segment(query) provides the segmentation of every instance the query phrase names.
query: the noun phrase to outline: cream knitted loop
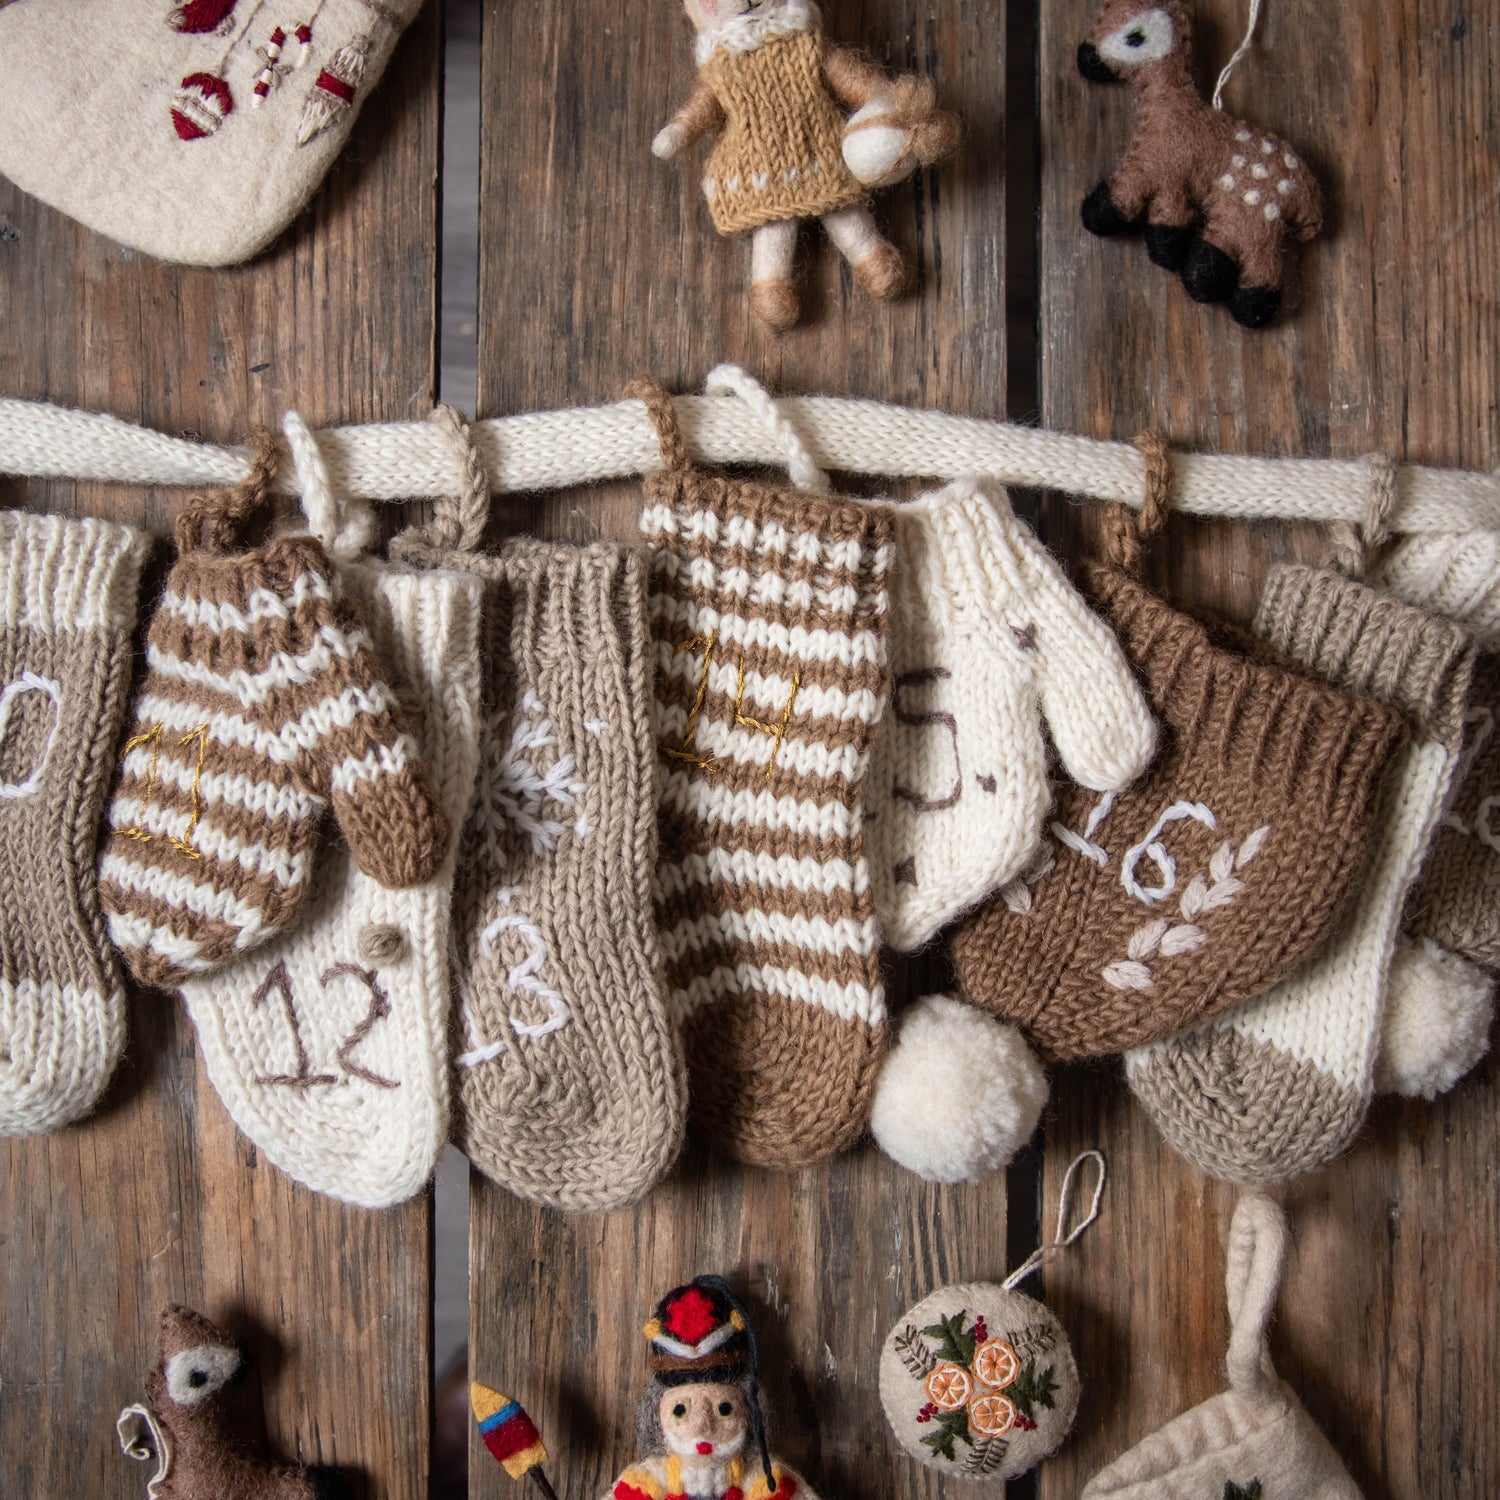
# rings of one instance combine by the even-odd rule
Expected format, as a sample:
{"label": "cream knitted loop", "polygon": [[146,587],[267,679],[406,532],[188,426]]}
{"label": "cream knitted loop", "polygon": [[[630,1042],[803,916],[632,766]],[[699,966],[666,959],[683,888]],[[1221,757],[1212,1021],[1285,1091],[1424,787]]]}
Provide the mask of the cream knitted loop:
{"label": "cream knitted loop", "polygon": [[1274,1384],[1265,1332],[1278,1292],[1289,1238],[1284,1214],[1269,1198],[1258,1194],[1243,1197],[1234,1212],[1227,1249],[1226,1292],[1232,1330],[1227,1359],[1230,1386],[1249,1395]]}
{"label": "cream knitted loop", "polygon": [[448,440],[456,465],[456,480],[436,502],[432,519],[425,527],[414,527],[397,541],[402,545],[412,541],[431,547],[469,552],[478,550],[489,519],[489,479],[483,459],[475,445],[469,422],[458,408],[440,403],[434,407],[428,419]]}
{"label": "cream knitted loop", "polygon": [[[1096,1148],[1079,1153],[1069,1166],[1064,1178],[1059,1198],[1057,1223],[1053,1240],[1032,1253],[1002,1284],[1004,1290],[1011,1291],[1031,1273],[1057,1259],[1062,1250],[1072,1245],[1098,1218],[1107,1175],[1106,1159]],[[1092,1163],[1096,1169],[1095,1185],[1089,1206],[1083,1218],[1069,1230],[1068,1225],[1072,1209],[1072,1196],[1076,1174],[1085,1163]]]}
{"label": "cream knitted loop", "polygon": [[814,462],[796,429],[764,387],[741,368],[732,364],[722,364],[710,372],[704,385],[708,395],[735,395],[751,407],[785,457],[786,465],[796,487],[807,490],[829,490],[829,477]]}
{"label": "cream knitted loop", "polygon": [[354,559],[369,548],[375,537],[374,513],[367,502],[361,501],[342,505],[335,492],[318,438],[296,410],[287,410],[282,428],[292,460],[305,514],[311,531],[325,546],[333,557],[346,561]]}
{"label": "cream knitted loop", "polygon": [[1350,578],[1363,579],[1370,571],[1378,555],[1391,539],[1391,517],[1396,504],[1398,472],[1395,462],[1389,455],[1377,452],[1367,456],[1368,480],[1367,508],[1364,519],[1356,525],[1341,523],[1331,529],[1330,543],[1332,548],[1331,565]]}

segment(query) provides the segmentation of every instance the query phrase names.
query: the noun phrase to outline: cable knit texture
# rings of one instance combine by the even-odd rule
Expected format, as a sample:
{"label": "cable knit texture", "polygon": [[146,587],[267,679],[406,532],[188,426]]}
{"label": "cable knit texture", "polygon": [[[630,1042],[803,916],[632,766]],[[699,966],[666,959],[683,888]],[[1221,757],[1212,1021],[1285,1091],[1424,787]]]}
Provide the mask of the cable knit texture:
{"label": "cable knit texture", "polygon": [[1170,1144],[1211,1175],[1238,1182],[1278,1183],[1318,1169],[1350,1147],[1373,1094],[1389,967],[1401,910],[1448,797],[1461,749],[1464,705],[1474,662],[1473,639],[1458,627],[1327,569],[1285,564],[1272,569],[1256,620],[1256,632],[1346,689],[1371,695],[1404,713],[1414,726],[1414,737],[1399,755],[1378,816],[1374,862],[1347,915],[1326,945],[1293,976],[1231,1013],[1126,1058],[1130,1087]]}
{"label": "cable knit texture", "polygon": [[692,1116],[704,1134],[741,1160],[789,1168],[846,1150],[864,1130],[887,1033],[878,926],[866,855],[861,801],[874,735],[891,692],[886,633],[892,519],[889,510],[826,496],[698,473],[690,468],[665,395],[651,395],[670,468],[646,477],[642,529],[650,549],[658,743],[663,781],[657,899],[671,1004],[686,1033]]}
{"label": "cable knit texture", "polygon": [[891,622],[893,699],[875,746],[864,802],[872,872],[884,942],[899,951],[920,947],[957,916],[1023,872],[1042,844],[1051,803],[1043,718],[1069,777],[1096,792],[1119,791],[1148,768],[1157,747],[1156,725],[1131,669],[1111,631],[1085,604],[1029,528],[1015,518],[1004,491],[987,492],[974,480],[962,480],[897,511]]}
{"label": "cable knit texture", "polygon": [[438,560],[475,571],[484,583],[484,746],[477,788],[464,834],[455,901],[454,945],[461,1012],[455,1016],[458,1096],[454,1138],[481,1172],[524,1197],[567,1210],[603,1210],[638,1200],[662,1177],[680,1150],[686,1111],[686,1075],[663,991],[661,948],[653,921],[651,892],[657,845],[655,749],[651,729],[650,643],[646,619],[645,555],[606,543],[581,547],[522,539],[510,542],[498,558],[452,551]]}
{"label": "cable knit texture", "polygon": [[[455,853],[445,846],[438,869],[422,884],[394,890],[361,871],[344,841],[328,839],[317,864],[304,920],[293,930],[219,970],[181,985],[209,1078],[238,1127],[278,1167],[313,1189],[364,1207],[381,1208],[418,1194],[429,1180],[449,1133],[449,925]],[[339,565],[340,583],[368,621],[370,648],[390,668],[391,682],[420,732],[420,752],[448,826],[459,828],[472,793],[479,753],[479,584],[470,576],[452,573],[413,574],[360,565]]]}
{"label": "cable knit texture", "polygon": [[1025,1030],[1043,1055],[1055,1059],[1102,1055],[1160,1038],[1256,994],[1294,970],[1322,942],[1366,868],[1379,792],[1406,733],[1398,712],[1328,685],[1241,632],[1201,624],[1174,609],[1116,566],[1095,563],[1084,568],[1085,589],[1117,632],[1163,724],[1163,748],[1149,772],[1117,796],[1067,784],[1060,789],[1051,842],[1031,870],[983,907],[955,936],[953,950],[964,996]]}
{"label": "cable knit texture", "polygon": [[125,1043],[124,995],[100,909],[95,874],[98,828],[126,706],[139,574],[150,548],[146,536],[118,524],[0,511],[0,606],[0,815],[5,831],[6,883],[0,910],[0,1135],[48,1131],[87,1114],[103,1091]]}
{"label": "cable knit texture", "polygon": [[309,897],[309,880],[324,812],[331,805],[361,870],[386,887],[419,885],[432,877],[444,855],[449,831],[357,606],[340,592],[324,547],[312,537],[292,535],[250,553],[185,552],[173,569],[147,637],[147,668],[115,787],[100,877],[112,937],[138,981],[169,988],[260,945],[298,920]]}
{"label": "cable knit texture", "polygon": [[1082,1500],[1324,1500],[1361,1500],[1361,1494],[1332,1447],[1272,1365],[1266,1329],[1278,1293],[1287,1247],[1287,1224],[1282,1210],[1269,1199],[1258,1195],[1243,1198],[1235,1208],[1227,1249],[1226,1291],[1232,1329],[1227,1361],[1229,1389],[1174,1419],[1093,1477],[1082,1490]]}

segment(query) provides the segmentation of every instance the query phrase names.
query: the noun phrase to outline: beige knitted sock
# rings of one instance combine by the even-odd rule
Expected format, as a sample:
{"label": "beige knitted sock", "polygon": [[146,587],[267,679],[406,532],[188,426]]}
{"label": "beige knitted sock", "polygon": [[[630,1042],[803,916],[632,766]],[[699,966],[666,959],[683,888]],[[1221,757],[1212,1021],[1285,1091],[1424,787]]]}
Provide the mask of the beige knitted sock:
{"label": "beige knitted sock", "polygon": [[0,526],[0,808],[5,809],[5,895],[0,907],[0,1134],[31,1134],[56,1128],[89,1112],[103,1091],[125,1042],[124,994],[100,907],[95,874],[98,829],[126,704],[139,573],[149,550],[149,538],[122,525],[2,511]]}
{"label": "beige knitted sock", "polygon": [[1073,781],[1096,792],[1119,791],[1147,769],[1157,748],[1156,724],[1128,663],[1110,629],[1087,607],[1030,529],[1015,519],[1003,490],[988,494],[975,480],[964,480],[898,509],[891,591],[892,704],[875,745],[864,797],[873,886],[886,945],[904,952],[921,946],[961,913],[1022,872],[1041,846],[1051,799],[1041,720],[1045,717],[1064,769]]}
{"label": "beige knitted sock", "polygon": [[449,564],[474,568],[484,585],[485,745],[476,794],[463,840],[453,933],[462,1017],[455,1017],[458,1091],[455,1139],[479,1170],[523,1196],[568,1210],[606,1209],[637,1200],[666,1172],[680,1149],[686,1106],[686,1075],[665,1002],[651,896],[657,837],[644,556],[612,544],[579,547],[520,539],[508,544],[499,558],[446,553]]}
{"label": "beige knitted sock", "polygon": [[[391,890],[360,870],[342,839],[325,839],[309,909],[299,926],[208,977],[189,981],[181,987],[210,1079],[239,1128],[281,1169],[315,1190],[370,1209],[399,1202],[422,1190],[448,1137],[449,921],[457,839],[453,837],[433,878],[418,886]],[[419,734],[423,762],[450,828],[459,829],[471,796],[479,753],[479,583],[464,573],[409,573],[348,563],[340,568],[342,586],[363,606],[372,642]]]}
{"label": "beige knitted sock", "polygon": [[327,172],[420,0],[303,0],[273,7],[262,0],[179,0],[144,7],[135,0],[97,0],[70,12],[64,25],[52,0],[20,0],[0,8],[0,171],[26,191],[104,235],[168,261],[218,266],[246,259],[265,247],[300,210]]}
{"label": "beige knitted sock", "polygon": [[1345,920],[1318,955],[1266,994],[1191,1031],[1126,1055],[1130,1087],[1170,1144],[1212,1175],[1239,1182],[1279,1182],[1319,1168],[1347,1149],[1364,1118],[1373,1090],[1387,979],[1402,907],[1441,814],[1459,760],[1464,702],[1475,658],[1472,640],[1456,626],[1325,569],[1288,564],[1273,569],[1256,621],[1257,633],[1351,691],[1364,692],[1402,709],[1414,723],[1414,741],[1402,752],[1383,805],[1374,865]]}

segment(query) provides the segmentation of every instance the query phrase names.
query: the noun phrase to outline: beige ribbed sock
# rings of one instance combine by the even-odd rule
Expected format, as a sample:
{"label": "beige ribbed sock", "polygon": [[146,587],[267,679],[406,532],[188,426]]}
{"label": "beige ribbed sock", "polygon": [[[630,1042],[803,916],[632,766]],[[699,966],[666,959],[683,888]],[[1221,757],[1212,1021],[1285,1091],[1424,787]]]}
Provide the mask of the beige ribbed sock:
{"label": "beige ribbed sock", "polygon": [[[327,839],[314,875],[311,905],[299,926],[207,978],[188,981],[182,989],[210,1079],[239,1128],[282,1170],[313,1189],[364,1207],[380,1208],[409,1198],[426,1186],[449,1134],[449,921],[457,836],[453,836],[436,874],[423,885],[391,890],[360,871],[342,839]],[[450,828],[459,829],[472,792],[479,753],[479,582],[468,574],[400,571],[353,564],[341,567],[341,584],[362,605],[375,648],[419,737],[422,759]]]}
{"label": "beige ribbed sock", "polygon": [[1383,805],[1373,866],[1349,913],[1319,954],[1266,994],[1188,1032],[1125,1056],[1131,1089],[1171,1145],[1210,1174],[1233,1182],[1277,1183],[1319,1168],[1349,1148],[1372,1097],[1390,963],[1402,907],[1439,820],[1460,756],[1463,708],[1475,657],[1472,641],[1460,628],[1328,570],[1287,564],[1273,569],[1255,624],[1258,634],[1351,691],[1366,693],[1401,708],[1414,723],[1414,740],[1401,754]]}
{"label": "beige ribbed sock", "polygon": [[5,813],[5,895],[0,907],[0,1135],[22,1135],[51,1130],[87,1114],[104,1090],[125,1042],[124,993],[100,906],[95,874],[98,830],[126,705],[139,574],[149,549],[149,538],[122,525],[2,511],[0,519],[0,804]]}

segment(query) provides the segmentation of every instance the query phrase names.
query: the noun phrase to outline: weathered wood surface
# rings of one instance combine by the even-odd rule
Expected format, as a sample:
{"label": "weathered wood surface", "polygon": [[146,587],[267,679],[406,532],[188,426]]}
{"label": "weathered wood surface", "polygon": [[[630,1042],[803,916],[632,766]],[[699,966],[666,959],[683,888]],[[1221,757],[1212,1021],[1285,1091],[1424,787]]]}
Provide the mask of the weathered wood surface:
{"label": "weathered wood surface", "polygon": [[[1319,172],[1331,204],[1329,231],[1301,255],[1301,306],[1271,331],[1245,334],[1220,310],[1201,309],[1147,259],[1141,241],[1099,242],[1081,231],[1077,205],[1122,151],[1133,104],[1128,92],[1084,83],[1072,59],[1093,18],[1094,0],[1051,0],[1041,8],[1042,163],[1041,412],[1047,425],[1125,439],[1153,425],[1178,446],[1353,456],[1379,449],[1419,462],[1493,466],[1500,376],[1495,344],[1499,95],[1494,74],[1500,7],[1427,4],[1267,5],[1258,43],[1227,88],[1226,107],[1296,143]],[[1495,1191],[1497,1065],[1492,1061],[1432,1108],[1379,1099],[1357,1148],[1341,1163],[1286,1193],[1297,1236],[1272,1341],[1279,1367],[1341,1450],[1369,1500],[1479,1500],[1500,1490],[1500,1322],[1494,1313],[1500,1210]],[[1226,1334],[1222,1239],[1235,1197],[1170,1154],[1110,1069],[1064,1075],[1046,1135],[1046,1199],[1075,1149],[1100,1143],[1111,1156],[1112,1181],[1100,1226],[1047,1276],[1050,1298],[1074,1337],[1086,1388],[1075,1439],[1041,1479],[1043,1500],[1072,1500],[1091,1471],[1183,1409],[1220,1389]],[[1248,617],[1269,559],[1321,556],[1317,535],[1175,522],[1153,558],[1153,576],[1171,597]],[[1245,7],[1236,0],[1201,0],[1200,75],[1208,88],[1240,36]],[[1060,502],[1046,507],[1047,537],[1076,550],[1093,531]]]}
{"label": "weathered wood surface", "polygon": [[[119,1454],[114,1414],[142,1396],[141,1377],[154,1361],[158,1309],[168,1301],[187,1301],[246,1338],[256,1362],[244,1399],[252,1411],[265,1399],[264,1431],[278,1454],[350,1467],[360,1496],[412,1500],[426,1494],[429,1366],[429,1209],[424,1199],[382,1216],[349,1209],[291,1183],[240,1138],[196,1060],[191,1026],[170,997],[132,993],[129,1052],[101,1110],[88,1122],[40,1140],[0,1141],[0,1494],[140,1498],[149,1470]],[[247,268],[213,273],[173,269],[121,250],[0,184],[0,391],[105,410],[166,429],[235,442],[253,421],[275,422],[290,403],[312,420],[385,420],[425,414],[433,391],[436,190],[439,126],[439,18],[433,9],[414,26],[328,184],[273,251]],[[181,495],[82,485],[0,484],[0,503],[116,517],[164,534]]]}

